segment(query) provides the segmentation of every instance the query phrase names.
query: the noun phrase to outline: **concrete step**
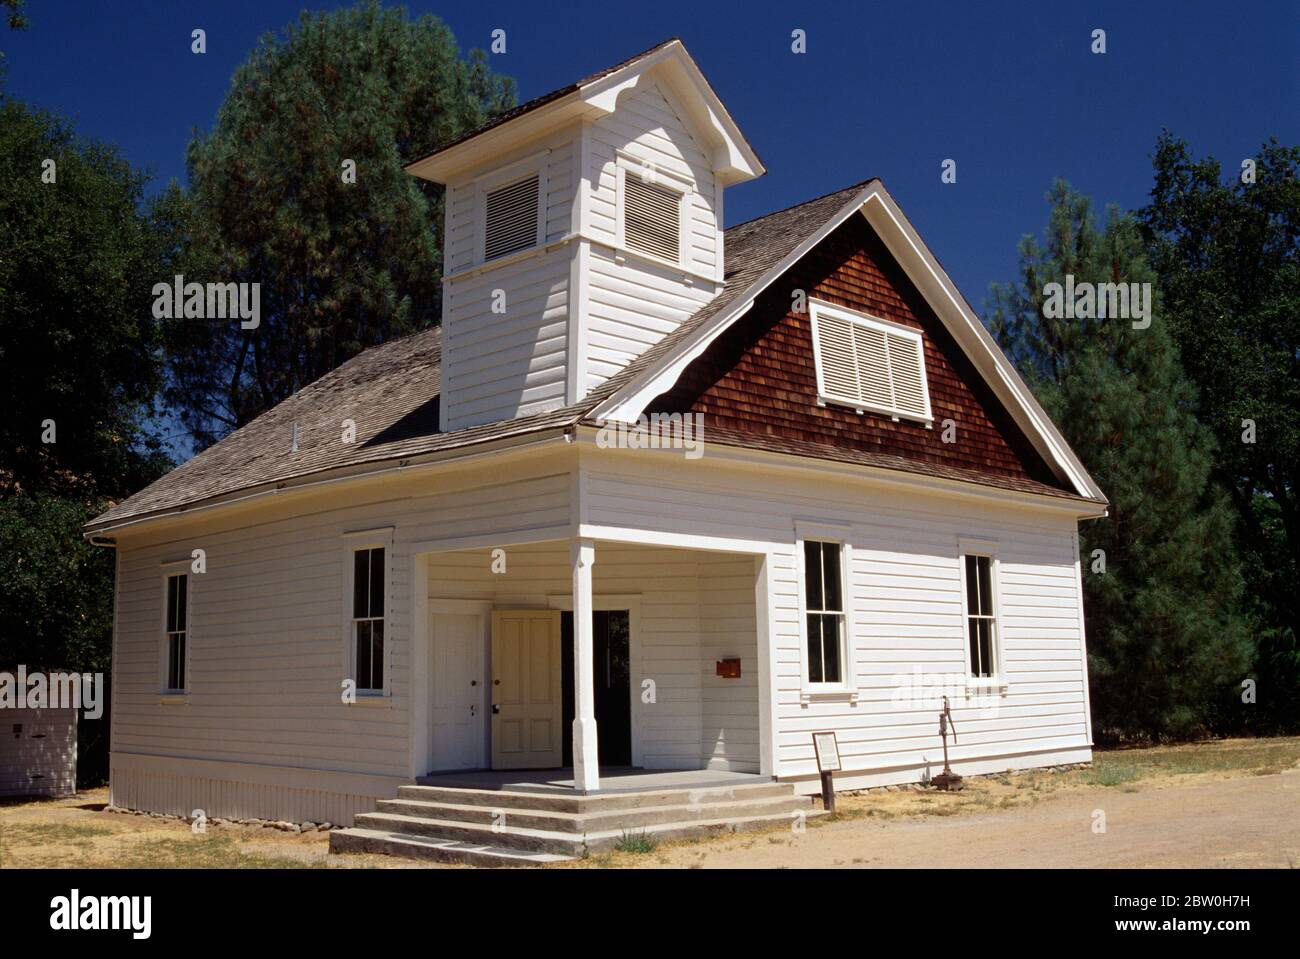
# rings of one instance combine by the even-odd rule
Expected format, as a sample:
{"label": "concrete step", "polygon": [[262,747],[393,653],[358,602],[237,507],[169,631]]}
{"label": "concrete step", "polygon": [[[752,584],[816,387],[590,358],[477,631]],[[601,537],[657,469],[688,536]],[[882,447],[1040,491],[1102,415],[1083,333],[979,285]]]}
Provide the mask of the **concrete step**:
{"label": "concrete step", "polygon": [[376,853],[444,863],[462,863],[482,867],[528,867],[563,861],[570,857],[544,853],[532,852],[486,844],[479,844],[411,834],[400,834],[382,830],[353,827],[331,831],[330,836],[330,853]]}
{"label": "concrete step", "polygon": [[[630,833],[634,835],[643,833],[663,842],[782,826],[788,828],[794,823],[792,812],[744,817],[658,824],[632,830],[610,830],[586,834],[588,852],[595,853],[611,851]],[[826,815],[824,810],[810,808],[805,811],[804,822]]]}
{"label": "concrete step", "polygon": [[692,805],[794,795],[793,787],[789,783],[762,782],[751,784],[723,785],[623,793],[596,793],[582,796],[569,793],[523,790],[499,790],[423,785],[407,785],[399,788],[398,798],[431,802],[573,813],[632,809],[650,806]]}
{"label": "concrete step", "polygon": [[[486,847],[495,847],[574,858],[593,852],[613,850],[625,836],[643,834],[664,841],[793,823],[793,809],[776,812],[760,808],[740,815],[664,822],[635,827],[622,827],[576,832],[511,825],[507,814],[506,824],[496,828],[489,824],[380,812],[357,815],[355,828],[386,835],[414,836]],[[802,811],[806,820],[824,814],[821,810],[808,808]]]}
{"label": "concrete step", "polygon": [[789,813],[813,808],[811,798],[788,793],[781,795],[732,801],[708,802],[607,810],[602,808],[577,813],[523,808],[404,799],[382,800],[377,803],[377,811],[409,817],[456,821],[489,825],[498,822],[504,825],[578,834],[616,829],[626,829],[677,822],[690,822],[706,819],[736,818],[755,815]]}

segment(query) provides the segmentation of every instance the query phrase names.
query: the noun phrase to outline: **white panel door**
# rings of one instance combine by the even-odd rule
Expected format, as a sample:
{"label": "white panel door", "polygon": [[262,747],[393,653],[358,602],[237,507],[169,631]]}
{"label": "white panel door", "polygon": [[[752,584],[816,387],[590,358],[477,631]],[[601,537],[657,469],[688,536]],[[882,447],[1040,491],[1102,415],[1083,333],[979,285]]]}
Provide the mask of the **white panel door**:
{"label": "white panel door", "polygon": [[517,611],[494,611],[492,624],[492,768],[497,769],[554,768],[562,762],[560,612],[556,610],[521,610]]}
{"label": "white panel door", "polygon": [[434,613],[432,620],[432,747],[431,770],[483,769],[486,761],[485,668],[485,635],[484,614]]}

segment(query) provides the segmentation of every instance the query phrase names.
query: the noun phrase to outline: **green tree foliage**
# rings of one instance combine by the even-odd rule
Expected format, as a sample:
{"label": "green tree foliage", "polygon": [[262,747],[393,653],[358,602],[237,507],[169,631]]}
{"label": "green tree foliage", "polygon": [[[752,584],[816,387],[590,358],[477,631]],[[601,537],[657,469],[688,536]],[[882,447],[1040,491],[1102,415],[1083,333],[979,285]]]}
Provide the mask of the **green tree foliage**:
{"label": "green tree foliage", "polygon": [[[149,283],[163,267],[166,242],[141,204],[145,179],[110,147],[78,138],[64,121],[15,101],[0,102],[0,287],[0,371],[6,414],[0,421],[0,489],[50,490],[75,495],[123,495],[138,488],[158,470],[157,445],[140,426],[161,381]],[[55,442],[44,442],[47,420],[53,421]]]}
{"label": "green tree foliage", "polygon": [[142,204],[143,177],[107,146],[80,138],[60,119],[9,99],[0,104],[0,389],[6,413],[0,420],[0,664],[26,663],[88,668],[105,666],[110,648],[113,556],[82,541],[81,526],[110,499],[134,491],[161,473],[167,464],[156,439],[144,425],[160,376],[161,364],[151,312],[150,284],[168,256],[167,239]]}
{"label": "green tree foliage", "polygon": [[110,665],[113,581],[113,552],[91,546],[83,542],[81,526],[93,516],[98,506],[55,493],[21,493],[0,497],[0,618],[0,667],[19,665],[106,671]]}
{"label": "green tree foliage", "polygon": [[[1048,194],[1051,210],[1044,239],[1023,238],[1020,281],[995,289],[989,325],[1111,502],[1107,518],[1082,525],[1081,540],[1092,703],[1097,734],[1104,737],[1184,736],[1231,721],[1251,652],[1248,631],[1237,611],[1241,582],[1231,537],[1231,510],[1210,479],[1214,441],[1194,417],[1195,390],[1186,378],[1157,296],[1149,329],[1135,329],[1127,318],[1057,319],[1045,317],[1046,286],[1073,276],[1075,283],[1154,283],[1135,221],[1110,208],[1103,230],[1097,228],[1089,200],[1059,180]],[[1105,573],[1092,572],[1097,549],[1105,551]]]}
{"label": "green tree foliage", "polygon": [[[327,14],[305,14],[280,37],[268,34],[238,70],[212,131],[193,140],[188,154],[191,193],[172,190],[165,204],[188,255],[187,280],[261,283],[261,326],[249,331],[230,321],[167,323],[168,399],[200,446],[205,445],[264,411],[367,347],[437,323],[440,312],[440,191],[404,172],[402,165],[477,126],[515,102],[514,82],[491,74],[481,50],[462,60],[450,30],[432,15],[411,21],[404,10],[368,2]],[[355,183],[345,182],[346,161],[355,165]]]}
{"label": "green tree foliage", "polygon": [[[1254,160],[1253,184],[1239,167],[1225,177],[1215,159],[1193,160],[1186,143],[1165,132],[1156,145],[1151,202],[1139,213],[1150,261],[1160,279],[1167,315],[1187,371],[1199,389],[1199,417],[1217,437],[1216,473],[1232,496],[1248,592],[1261,625],[1255,669],[1259,686],[1255,727],[1263,731],[1300,728],[1300,512],[1296,483],[1300,470],[1300,148],[1281,146],[1275,139],[1263,144]],[[1255,422],[1255,443],[1243,442],[1243,419]]]}

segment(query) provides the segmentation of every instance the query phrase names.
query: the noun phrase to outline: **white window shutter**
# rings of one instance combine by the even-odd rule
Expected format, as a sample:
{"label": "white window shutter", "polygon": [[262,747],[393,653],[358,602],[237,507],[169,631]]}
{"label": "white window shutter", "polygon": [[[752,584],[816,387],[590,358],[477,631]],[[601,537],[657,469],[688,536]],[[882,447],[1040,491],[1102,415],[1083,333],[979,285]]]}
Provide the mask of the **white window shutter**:
{"label": "white window shutter", "polygon": [[924,378],[924,366],[921,341],[892,333],[887,335],[890,366],[890,377],[894,391],[894,406],[899,412],[921,417],[928,416]]}
{"label": "white window shutter", "polygon": [[824,303],[812,306],[816,339],[814,343],[820,390],[827,400],[927,421],[931,419],[925,379],[923,344],[919,335],[884,322],[856,316],[841,309],[830,311]]}
{"label": "white window shutter", "polygon": [[855,398],[861,402],[874,407],[893,408],[887,337],[881,330],[850,323],[853,328],[856,353],[859,369],[860,388]]}
{"label": "white window shutter", "polygon": [[487,193],[485,207],[484,258],[490,260],[534,246],[537,241],[539,193],[539,176],[535,175]]}
{"label": "white window shutter", "polygon": [[624,241],[628,247],[675,262],[680,261],[680,213],[681,193],[647,181],[629,169],[624,176],[623,216],[624,220]]}
{"label": "white window shutter", "polygon": [[830,395],[845,398],[855,397],[860,393],[858,371],[852,323],[832,317],[821,318],[818,328],[820,363],[824,391]]}

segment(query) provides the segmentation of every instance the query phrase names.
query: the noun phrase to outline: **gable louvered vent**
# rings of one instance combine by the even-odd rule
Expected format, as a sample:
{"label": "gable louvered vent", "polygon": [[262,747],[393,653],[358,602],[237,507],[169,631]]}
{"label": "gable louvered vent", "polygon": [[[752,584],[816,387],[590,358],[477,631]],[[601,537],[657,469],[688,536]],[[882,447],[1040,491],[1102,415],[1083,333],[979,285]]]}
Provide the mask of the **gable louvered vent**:
{"label": "gable louvered vent", "polygon": [[680,261],[680,193],[651,182],[629,172],[624,179],[624,219],[625,241],[628,247],[674,262]]}
{"label": "gable louvered vent", "polygon": [[537,243],[538,219],[539,175],[535,175],[489,192],[486,196],[484,258],[490,260],[531,247]]}
{"label": "gable louvered vent", "polygon": [[931,421],[931,417],[921,335],[916,331],[876,321],[821,303],[810,303],[819,394],[824,401],[888,413],[893,416]]}

